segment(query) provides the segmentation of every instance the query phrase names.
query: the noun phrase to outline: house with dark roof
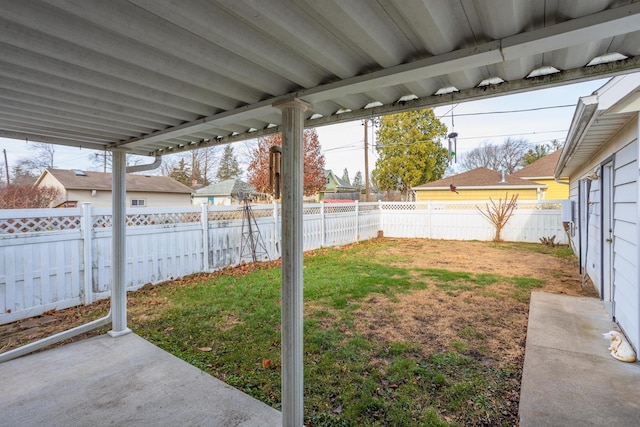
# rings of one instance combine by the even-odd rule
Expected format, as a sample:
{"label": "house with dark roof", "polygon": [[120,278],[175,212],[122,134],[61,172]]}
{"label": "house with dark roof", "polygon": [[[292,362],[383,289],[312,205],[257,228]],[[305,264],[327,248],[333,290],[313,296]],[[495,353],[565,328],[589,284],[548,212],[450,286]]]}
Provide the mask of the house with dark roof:
{"label": "house with dark roof", "polygon": [[[36,181],[35,186],[51,187],[59,189],[61,196],[52,207],[76,207],[85,201],[96,207],[111,207],[112,201],[112,173],[47,168]],[[166,176],[126,174],[126,198],[128,207],[162,207],[185,206],[191,205],[191,189],[175,180]]]}
{"label": "house with dark roof", "polygon": [[215,183],[199,189],[194,192],[193,197],[193,205],[200,205],[204,203],[208,205],[227,206],[235,203],[239,203],[245,196],[250,197],[258,194],[254,186],[239,179],[230,179]]}
{"label": "house with dark roof", "polygon": [[540,200],[543,192],[548,186],[531,181],[485,168],[479,168],[418,186],[412,188],[416,201],[457,201],[484,200],[504,198],[507,191],[510,195],[518,194],[519,200]]}
{"label": "house with dark roof", "polygon": [[546,189],[542,192],[542,199],[567,199],[569,196],[569,184],[568,177],[563,177],[556,180],[554,176],[556,166],[562,150],[558,150],[545,156],[515,172],[510,176],[521,178],[541,184],[546,185]]}

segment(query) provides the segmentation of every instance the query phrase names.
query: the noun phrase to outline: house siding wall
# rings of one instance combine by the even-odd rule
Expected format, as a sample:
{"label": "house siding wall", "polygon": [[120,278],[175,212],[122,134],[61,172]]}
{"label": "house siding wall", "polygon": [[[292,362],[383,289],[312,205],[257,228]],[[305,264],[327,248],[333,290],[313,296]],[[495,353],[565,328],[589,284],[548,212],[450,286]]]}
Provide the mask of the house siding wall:
{"label": "house siding wall", "polygon": [[516,193],[518,194],[518,200],[537,200],[537,190],[533,189],[517,190],[513,189],[497,190],[470,190],[458,189],[458,194],[449,190],[425,190],[415,189],[417,202],[432,201],[464,201],[489,200],[491,197],[493,200],[504,199],[507,192],[510,196]]}
{"label": "house siding wall", "polygon": [[638,249],[637,232],[629,232],[637,229],[638,225],[637,197],[638,193],[638,145],[637,138],[632,142],[616,153],[614,173],[614,253],[613,274],[615,286],[615,310],[616,318],[634,345],[636,349],[640,348],[640,332],[638,299],[639,295],[638,286]]}
{"label": "house siding wall", "polygon": [[554,179],[533,179],[533,181],[539,184],[546,185],[547,189],[543,191],[543,198],[556,200],[561,199],[567,199],[569,196],[569,185],[557,183]]}
{"label": "house siding wall", "polygon": [[[570,177],[569,198],[575,202],[574,220],[577,228],[582,223],[583,229],[578,228],[572,238],[572,244],[577,253],[581,254],[586,270],[599,293],[602,284],[601,271],[602,256],[601,252],[603,235],[602,224],[601,186],[602,180],[591,181],[591,186],[588,196],[589,205],[584,204],[579,211],[579,186],[585,192],[587,175],[600,167],[606,159],[614,155],[613,188],[613,273],[615,312],[616,320],[625,333],[636,350],[640,349],[640,295],[638,281],[639,275],[638,264],[639,260],[638,241],[639,225],[638,212],[638,180],[639,176],[638,151],[638,122],[637,117],[609,140],[597,154]],[[588,218],[588,228],[584,230],[584,224]],[[582,248],[579,242],[582,236]]]}
{"label": "house siding wall", "polygon": [[[127,207],[131,207],[131,200],[135,199],[139,200],[144,198],[146,207],[168,207],[191,206],[191,194],[175,193],[159,193],[133,192],[127,191],[126,196]],[[95,207],[111,207],[112,201],[112,196],[110,191],[97,191],[95,196],[92,196],[90,190],[68,190],[67,195],[67,200],[72,201],[78,201],[78,206],[84,202],[89,202]]]}

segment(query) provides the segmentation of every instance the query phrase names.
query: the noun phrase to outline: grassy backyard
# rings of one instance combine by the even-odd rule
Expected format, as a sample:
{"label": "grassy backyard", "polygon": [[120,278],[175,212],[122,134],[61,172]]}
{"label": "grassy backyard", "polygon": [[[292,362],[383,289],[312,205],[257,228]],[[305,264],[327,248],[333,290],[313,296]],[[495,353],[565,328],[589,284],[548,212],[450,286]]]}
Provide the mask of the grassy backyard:
{"label": "grassy backyard", "polygon": [[[438,241],[411,239],[379,239],[343,248],[318,250],[305,254],[305,423],[309,426],[394,425],[516,425],[530,291],[539,290],[579,295],[596,295],[581,288],[575,260],[566,246],[553,248],[537,244]],[[146,288],[129,295],[130,325],[135,332],[164,349],[279,410],[280,406],[280,270],[277,262],[243,266]],[[10,325],[0,326],[0,349],[6,350],[21,342],[81,320],[98,317],[108,309],[106,301],[49,315],[50,321],[30,329],[30,334]]]}

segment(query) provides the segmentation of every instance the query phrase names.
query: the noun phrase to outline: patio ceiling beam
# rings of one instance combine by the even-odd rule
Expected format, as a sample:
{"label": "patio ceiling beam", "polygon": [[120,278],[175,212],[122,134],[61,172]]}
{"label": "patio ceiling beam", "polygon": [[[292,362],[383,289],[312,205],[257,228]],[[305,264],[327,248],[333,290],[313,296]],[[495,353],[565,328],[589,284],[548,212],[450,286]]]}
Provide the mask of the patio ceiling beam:
{"label": "patio ceiling beam", "polygon": [[[518,80],[464,90],[445,95],[435,95],[402,102],[397,102],[377,107],[362,109],[305,120],[305,127],[318,127],[368,118],[414,110],[449,105],[453,102],[457,103],[488,98],[540,89],[555,87],[570,83],[576,83],[602,77],[609,77],[631,72],[640,68],[640,57],[634,57],[628,59],[576,69],[569,70],[543,76]],[[204,140],[196,140],[182,146],[175,146],[168,151],[164,150],[148,151],[139,149],[131,151],[139,154],[152,156],[186,151],[203,147],[222,145],[267,136],[281,131],[280,125],[237,134]],[[158,139],[158,147],[160,147],[162,139]]]}
{"label": "patio ceiling beam", "polygon": [[500,39],[477,46],[466,48],[357,76],[251,104],[169,128],[155,132],[149,135],[115,144],[119,146],[134,150],[150,142],[160,141],[206,131],[214,127],[240,121],[254,119],[270,114],[273,110],[272,105],[286,99],[293,97],[316,103],[386,87],[395,86],[461,71],[478,66],[494,64],[518,59],[522,57],[548,52],[551,47],[556,50],[640,30],[640,3],[632,3],[627,5],[563,22],[558,24]]}

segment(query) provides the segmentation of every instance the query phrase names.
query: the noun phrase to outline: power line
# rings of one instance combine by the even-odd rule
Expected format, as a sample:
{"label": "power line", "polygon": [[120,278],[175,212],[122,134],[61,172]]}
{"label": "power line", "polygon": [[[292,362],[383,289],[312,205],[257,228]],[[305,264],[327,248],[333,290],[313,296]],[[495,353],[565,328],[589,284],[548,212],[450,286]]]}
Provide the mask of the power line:
{"label": "power line", "polygon": [[[568,104],[564,105],[537,107],[524,109],[504,110],[481,112],[475,112],[467,113],[455,114],[456,117],[469,116],[474,116],[494,114],[505,114],[527,112],[534,111],[538,111],[551,109],[566,108],[575,108],[575,104]],[[447,117],[446,115],[450,113],[452,109],[451,109],[444,114],[438,117],[439,119]]]}

